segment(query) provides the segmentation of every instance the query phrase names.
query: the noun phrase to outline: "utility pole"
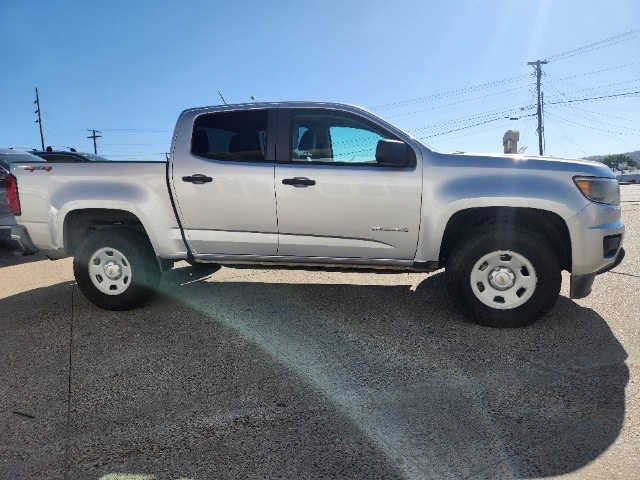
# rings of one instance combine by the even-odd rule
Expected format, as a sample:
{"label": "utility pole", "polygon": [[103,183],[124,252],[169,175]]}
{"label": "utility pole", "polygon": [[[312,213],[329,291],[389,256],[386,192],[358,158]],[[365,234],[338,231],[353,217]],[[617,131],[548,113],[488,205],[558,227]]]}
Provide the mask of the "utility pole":
{"label": "utility pole", "polygon": [[38,114],[38,118],[39,119],[34,122],[39,124],[39,128],[41,140],[41,148],[44,152],[45,149],[43,132],[41,118],[41,112],[39,98],[38,88],[37,87],[35,88],[36,94],[36,99],[33,103],[37,105],[37,109],[34,113]]}
{"label": "utility pole", "polygon": [[537,110],[538,124],[539,146],[539,154],[543,155],[544,152],[543,147],[543,127],[542,106],[542,102],[541,91],[540,86],[542,73],[541,66],[548,63],[548,61],[543,61],[539,60],[534,62],[528,62],[527,64],[533,66],[536,71],[537,87]]}
{"label": "utility pole", "polygon": [[94,154],[97,154],[97,150],[96,139],[103,137],[100,135],[96,135],[96,133],[103,133],[100,131],[98,131],[94,129],[89,129],[87,130],[94,133],[92,135],[87,137],[88,138],[93,139],[94,149]]}
{"label": "utility pole", "polygon": [[[542,133],[543,147],[543,151],[546,151],[546,136],[544,133],[544,123],[542,120],[542,127],[541,129]],[[544,119],[544,92],[541,92],[541,118]]]}

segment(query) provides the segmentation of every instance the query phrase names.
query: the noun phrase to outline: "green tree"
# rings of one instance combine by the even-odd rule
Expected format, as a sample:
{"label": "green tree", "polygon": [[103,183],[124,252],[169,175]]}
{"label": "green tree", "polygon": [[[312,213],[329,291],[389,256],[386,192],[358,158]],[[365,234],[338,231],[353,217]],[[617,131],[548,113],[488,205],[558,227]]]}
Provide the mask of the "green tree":
{"label": "green tree", "polygon": [[606,165],[615,170],[617,170],[619,165],[626,163],[628,169],[637,167],[638,163],[633,159],[623,154],[616,154],[612,155],[609,155],[603,158],[602,162]]}

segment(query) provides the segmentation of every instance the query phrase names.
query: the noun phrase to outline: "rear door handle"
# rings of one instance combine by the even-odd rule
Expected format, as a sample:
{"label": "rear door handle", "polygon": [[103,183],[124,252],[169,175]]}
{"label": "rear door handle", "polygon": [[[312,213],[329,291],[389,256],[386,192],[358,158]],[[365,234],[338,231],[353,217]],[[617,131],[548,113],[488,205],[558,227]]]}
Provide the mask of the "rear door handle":
{"label": "rear door handle", "polygon": [[295,177],[293,178],[286,178],[282,180],[282,184],[286,185],[299,186],[312,186],[316,184],[315,180],[309,179],[305,177]]}
{"label": "rear door handle", "polygon": [[212,182],[212,177],[207,176],[203,174],[193,174],[195,175],[187,176],[183,176],[182,179],[185,183],[186,182],[198,184],[208,183]]}

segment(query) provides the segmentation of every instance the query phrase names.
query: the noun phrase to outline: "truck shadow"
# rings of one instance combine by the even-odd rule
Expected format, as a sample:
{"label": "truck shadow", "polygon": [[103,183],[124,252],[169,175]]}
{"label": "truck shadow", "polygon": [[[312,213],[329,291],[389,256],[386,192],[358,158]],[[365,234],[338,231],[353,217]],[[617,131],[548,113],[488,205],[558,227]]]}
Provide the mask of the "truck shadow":
{"label": "truck shadow", "polygon": [[[500,330],[479,327],[459,315],[445,291],[442,275],[431,275],[414,288],[400,276],[388,279],[388,284],[358,285],[361,276],[317,275],[307,284],[281,272],[231,274],[184,267],[165,273],[159,295],[147,306],[130,312],[106,312],[91,305],[72,284],[60,284],[0,299],[0,326],[3,336],[1,384],[12,385],[1,394],[3,403],[34,418],[0,414],[2,425],[10,434],[0,447],[7,453],[5,467],[26,477],[51,476],[57,463],[61,473],[68,457],[70,477],[98,477],[118,471],[167,477],[236,478],[274,477],[287,471],[292,477],[465,478],[530,478],[560,475],[578,470],[597,459],[619,436],[625,416],[625,388],[630,380],[625,351],[601,316],[563,297],[543,320],[524,329]],[[69,444],[69,452],[44,446]],[[69,424],[65,422],[69,387]],[[72,359],[70,384],[65,375]]]}
{"label": "truck shadow", "polygon": [[285,363],[342,408],[361,429],[397,461],[409,476],[444,478],[475,476],[498,478],[552,476],[572,472],[592,462],[614,442],[621,430],[625,409],[625,388],[629,379],[626,353],[601,315],[562,296],[546,318],[527,328],[502,330],[477,326],[460,315],[447,295],[442,274],[430,275],[412,292],[409,286],[269,283],[253,279],[217,282],[194,282],[177,287],[184,272],[176,271],[165,280],[173,298],[207,314],[247,337]]}
{"label": "truck shadow", "polygon": [[20,251],[18,244],[12,241],[8,230],[4,229],[0,229],[0,268],[7,266],[28,263],[42,260],[47,258],[44,254],[40,253],[33,255],[23,255]]}

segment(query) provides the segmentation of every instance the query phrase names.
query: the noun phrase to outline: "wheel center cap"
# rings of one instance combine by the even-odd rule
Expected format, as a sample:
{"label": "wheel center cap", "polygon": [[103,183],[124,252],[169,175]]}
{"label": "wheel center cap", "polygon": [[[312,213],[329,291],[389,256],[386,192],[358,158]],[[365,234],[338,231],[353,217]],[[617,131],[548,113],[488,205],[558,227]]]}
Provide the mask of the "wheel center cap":
{"label": "wheel center cap", "polygon": [[513,287],[515,280],[515,276],[513,272],[510,268],[501,266],[502,267],[497,267],[492,270],[489,275],[489,281],[492,287],[496,288],[495,289],[503,291]]}
{"label": "wheel center cap", "polygon": [[110,280],[115,280],[121,277],[122,271],[121,266],[117,262],[113,261],[109,261],[109,262],[105,264],[104,269],[105,274]]}

